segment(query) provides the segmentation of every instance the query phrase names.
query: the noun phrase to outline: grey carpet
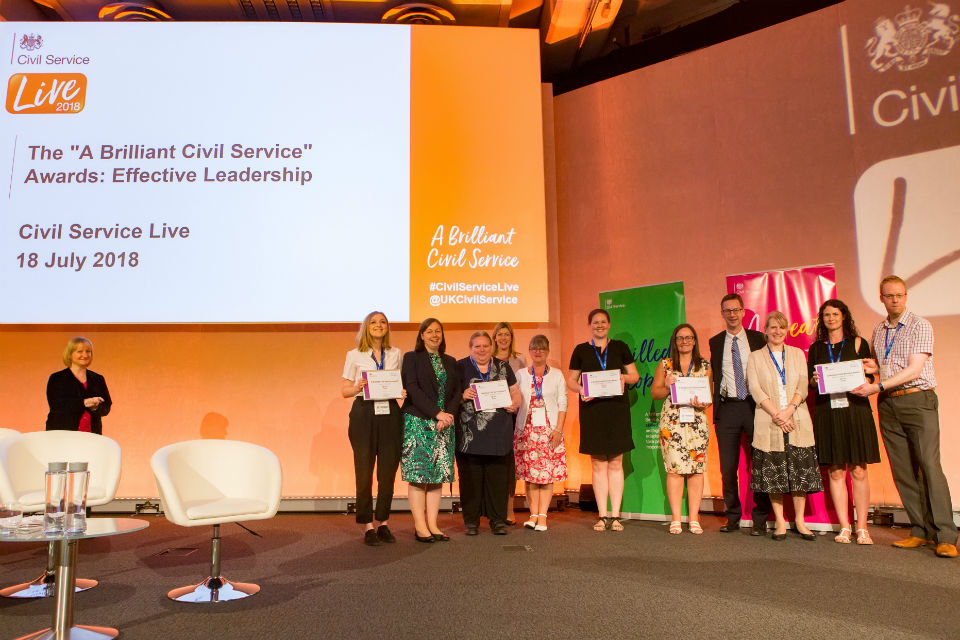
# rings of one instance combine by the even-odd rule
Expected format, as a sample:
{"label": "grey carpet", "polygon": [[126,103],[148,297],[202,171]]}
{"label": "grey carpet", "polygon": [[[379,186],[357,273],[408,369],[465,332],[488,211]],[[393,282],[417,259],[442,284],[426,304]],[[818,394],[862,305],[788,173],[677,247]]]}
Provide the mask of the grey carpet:
{"label": "grey carpet", "polygon": [[[201,580],[208,570],[210,527],[185,529],[149,515],[150,528],[142,532],[80,542],[78,576],[99,579],[99,587],[76,596],[75,623],[117,627],[123,639],[226,637],[236,639],[276,637],[303,638],[645,638],[960,638],[960,561],[935,558],[931,549],[899,550],[889,544],[908,533],[902,529],[872,528],[876,546],[839,545],[826,535],[811,543],[791,534],[785,542],[718,532],[719,519],[704,515],[705,534],[669,536],[663,523],[631,521],[622,533],[590,531],[594,517],[574,509],[549,515],[549,532],[537,533],[517,527],[501,538],[482,528],[480,537],[466,537],[459,516],[441,513],[441,523],[454,539],[447,543],[415,543],[410,514],[396,514],[391,521],[399,543],[375,548],[364,547],[351,515],[288,514],[248,525],[263,536],[256,537],[231,524],[223,527],[223,574],[230,579],[258,583],[263,591],[243,601],[200,605],[168,601],[166,591]],[[53,601],[0,599],[0,638],[16,638],[49,625]],[[36,577],[46,558],[43,544],[0,543],[0,587]],[[154,555],[172,547],[199,547],[189,556]]]}

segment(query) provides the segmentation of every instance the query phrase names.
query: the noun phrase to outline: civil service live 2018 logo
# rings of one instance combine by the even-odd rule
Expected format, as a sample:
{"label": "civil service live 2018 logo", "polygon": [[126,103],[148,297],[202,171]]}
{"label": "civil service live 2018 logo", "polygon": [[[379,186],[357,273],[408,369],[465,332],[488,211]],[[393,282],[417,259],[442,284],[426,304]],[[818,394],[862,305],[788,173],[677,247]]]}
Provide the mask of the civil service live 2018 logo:
{"label": "civil service live 2018 logo", "polygon": [[48,68],[53,67],[56,71],[40,73],[28,72],[14,73],[8,80],[6,99],[6,110],[14,115],[51,114],[75,114],[84,110],[87,84],[87,77],[81,73],[59,71],[65,67],[88,65],[91,58],[80,54],[60,55],[53,53],[37,53],[46,43],[42,34],[28,33],[13,37],[22,52],[12,62],[19,66]]}

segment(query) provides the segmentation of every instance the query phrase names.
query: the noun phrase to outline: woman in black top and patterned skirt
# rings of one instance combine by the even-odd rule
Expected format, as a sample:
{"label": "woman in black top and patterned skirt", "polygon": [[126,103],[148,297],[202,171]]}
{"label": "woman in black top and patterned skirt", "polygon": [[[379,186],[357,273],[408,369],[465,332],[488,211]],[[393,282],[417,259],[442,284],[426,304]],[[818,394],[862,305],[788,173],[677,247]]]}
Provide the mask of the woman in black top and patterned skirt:
{"label": "woman in black top and patterned skirt", "polygon": [[[856,539],[858,544],[874,544],[866,527],[870,501],[869,479],[866,465],[880,461],[879,444],[876,426],[868,399],[848,393],[831,395],[818,395],[813,417],[813,422],[817,455],[820,464],[829,464],[829,490],[842,528],[834,540],[839,543],[850,543],[852,531],[850,526],[846,474],[849,469],[856,515]],[[833,362],[858,360],[870,357],[870,345],[859,336],[847,304],[833,298],[820,306],[817,329],[817,341],[809,348],[808,371],[811,386],[817,389],[819,380],[814,366]]]}
{"label": "woman in black top and patterned skirt", "polygon": [[[570,389],[579,393],[580,452],[591,456],[592,482],[599,509],[599,519],[593,527],[595,531],[611,530],[622,531],[623,527],[619,520],[624,483],[622,459],[625,452],[634,449],[628,399],[625,393],[615,396],[596,398],[585,397],[581,377],[581,373],[608,370],[620,370],[621,392],[626,384],[635,384],[639,378],[632,353],[624,342],[607,338],[610,327],[609,313],[602,309],[594,309],[587,315],[592,336],[591,340],[576,346],[572,355],[566,383]],[[609,513],[607,507],[608,497],[610,504]]]}

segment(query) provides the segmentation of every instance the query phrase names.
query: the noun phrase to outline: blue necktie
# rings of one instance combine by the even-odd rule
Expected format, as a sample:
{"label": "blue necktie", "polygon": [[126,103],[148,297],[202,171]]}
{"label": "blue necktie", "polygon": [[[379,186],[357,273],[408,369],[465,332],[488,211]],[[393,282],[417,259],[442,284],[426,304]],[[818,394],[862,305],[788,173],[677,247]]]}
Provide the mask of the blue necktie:
{"label": "blue necktie", "polygon": [[747,391],[742,363],[741,355],[738,344],[738,337],[734,336],[732,342],[732,361],[737,397],[740,400],[746,399]]}

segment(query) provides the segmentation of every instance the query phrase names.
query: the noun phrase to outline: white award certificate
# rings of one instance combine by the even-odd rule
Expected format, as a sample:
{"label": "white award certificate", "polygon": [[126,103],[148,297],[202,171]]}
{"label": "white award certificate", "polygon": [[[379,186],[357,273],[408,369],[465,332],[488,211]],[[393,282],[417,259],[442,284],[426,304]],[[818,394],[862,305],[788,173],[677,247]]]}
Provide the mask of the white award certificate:
{"label": "white award certificate", "polygon": [[620,377],[620,370],[615,370],[584,372],[582,374],[582,384],[584,391],[584,397],[595,398],[616,396],[620,396],[623,392]]}
{"label": "white award certificate", "polygon": [[692,403],[695,396],[697,399],[698,403],[707,404],[711,403],[712,401],[708,377],[679,377],[675,383],[670,387],[671,397],[671,403],[679,405],[688,405]]}
{"label": "white award certificate", "polygon": [[496,380],[488,382],[482,382],[471,384],[471,388],[478,394],[474,400],[475,407],[477,411],[487,411],[510,406],[512,401],[506,380]]}
{"label": "white award certificate", "polygon": [[862,362],[860,359],[827,364],[815,365],[818,376],[819,394],[825,394],[846,393],[866,382]]}
{"label": "white award certificate", "polygon": [[368,382],[363,388],[364,400],[377,400],[398,399],[402,397],[402,390],[401,374],[400,370],[371,370],[362,372],[362,378]]}

